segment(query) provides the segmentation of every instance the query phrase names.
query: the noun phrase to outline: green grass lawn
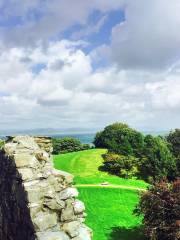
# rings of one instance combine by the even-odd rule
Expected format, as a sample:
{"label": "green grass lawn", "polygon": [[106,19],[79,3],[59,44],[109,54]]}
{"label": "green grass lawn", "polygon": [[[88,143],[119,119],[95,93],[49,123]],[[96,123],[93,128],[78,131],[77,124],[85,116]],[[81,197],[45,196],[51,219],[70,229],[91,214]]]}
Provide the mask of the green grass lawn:
{"label": "green grass lawn", "polygon": [[[86,211],[88,215],[86,219],[87,225],[93,229],[94,235],[93,240],[145,240],[138,228],[141,223],[141,218],[137,217],[133,215],[133,210],[138,201],[138,193],[134,190],[109,188],[91,187],[84,186],[78,188],[80,193],[79,198],[86,204]],[[96,184],[104,182],[108,182],[111,184],[121,185],[129,187],[146,188],[147,184],[143,181],[134,179],[133,180],[123,179],[98,170],[99,166],[101,166],[103,161],[101,155],[107,151],[103,149],[93,149],[74,153],[71,153],[54,156],[54,162],[55,168],[63,170],[71,173],[75,176],[74,180],[76,184]]]}
{"label": "green grass lawn", "polygon": [[55,168],[63,170],[73,174],[75,176],[74,181],[77,184],[93,184],[105,182],[109,182],[111,184],[115,184],[134,187],[145,188],[147,187],[147,185],[144,181],[132,179],[126,179],[120,178],[116,176],[110,175],[107,173],[99,171],[98,169],[102,164],[103,160],[101,155],[107,152],[106,151],[105,149],[91,149],[91,150],[69,153],[65,154],[57,155],[54,156],[54,164]]}
{"label": "green grass lawn", "polygon": [[143,236],[141,235],[141,231],[139,231],[135,228],[141,224],[141,219],[133,215],[132,213],[135,206],[138,202],[138,194],[134,191],[130,190],[118,189],[109,189],[105,188],[101,189],[97,187],[98,188],[88,188],[84,187],[78,189],[80,193],[80,199],[85,202],[86,207],[86,211],[88,215],[86,219],[86,223],[89,227],[93,229],[94,236],[93,240],[144,240]]}

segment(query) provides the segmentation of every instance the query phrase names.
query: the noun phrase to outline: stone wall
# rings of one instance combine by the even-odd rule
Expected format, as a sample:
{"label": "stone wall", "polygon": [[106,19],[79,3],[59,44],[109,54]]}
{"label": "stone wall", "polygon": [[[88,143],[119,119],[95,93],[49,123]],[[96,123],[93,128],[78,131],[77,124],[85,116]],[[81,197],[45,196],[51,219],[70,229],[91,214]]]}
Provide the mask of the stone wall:
{"label": "stone wall", "polygon": [[72,187],[73,176],[65,172],[54,169],[52,165],[52,158],[51,153],[52,149],[51,144],[51,139],[38,137],[19,136],[17,137],[9,138],[0,154],[0,240],[71,240],[91,240],[92,231],[84,224],[85,216],[85,207],[82,201],[77,200],[78,192],[76,188]]}

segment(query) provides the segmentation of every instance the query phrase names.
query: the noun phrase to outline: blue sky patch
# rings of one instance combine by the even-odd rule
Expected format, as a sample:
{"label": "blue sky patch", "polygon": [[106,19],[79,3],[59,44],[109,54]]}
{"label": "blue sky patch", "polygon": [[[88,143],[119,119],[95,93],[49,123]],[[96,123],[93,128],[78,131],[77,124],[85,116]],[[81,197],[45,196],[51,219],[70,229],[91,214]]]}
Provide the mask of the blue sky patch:
{"label": "blue sky patch", "polygon": [[46,67],[46,64],[43,63],[39,63],[34,65],[31,67],[31,71],[35,74],[38,75],[42,70],[46,69],[47,65]]}

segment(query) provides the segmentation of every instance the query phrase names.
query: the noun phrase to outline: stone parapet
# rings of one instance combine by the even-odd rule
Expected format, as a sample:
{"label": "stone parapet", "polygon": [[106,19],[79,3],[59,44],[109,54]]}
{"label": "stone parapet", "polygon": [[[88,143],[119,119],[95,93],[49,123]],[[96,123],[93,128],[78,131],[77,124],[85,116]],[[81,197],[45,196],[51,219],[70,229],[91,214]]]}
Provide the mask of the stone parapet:
{"label": "stone parapet", "polygon": [[[5,144],[4,148],[0,153],[0,239],[5,240],[71,240],[91,240],[92,231],[84,224],[86,214],[84,203],[76,199],[78,196],[78,192],[76,188],[72,187],[73,176],[68,173],[54,169],[52,161],[51,153],[50,138],[44,138],[24,136],[18,136],[16,137],[8,138],[8,140]],[[44,147],[44,143],[46,143],[46,147]]]}

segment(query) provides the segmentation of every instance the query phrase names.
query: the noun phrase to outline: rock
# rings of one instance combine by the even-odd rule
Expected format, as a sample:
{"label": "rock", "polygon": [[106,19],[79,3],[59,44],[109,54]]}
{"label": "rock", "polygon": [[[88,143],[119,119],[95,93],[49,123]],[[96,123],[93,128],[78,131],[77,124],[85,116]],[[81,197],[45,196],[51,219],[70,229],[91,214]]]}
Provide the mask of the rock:
{"label": "rock", "polygon": [[13,143],[11,141],[10,143],[6,143],[3,148],[4,148],[4,152],[5,151],[7,155],[13,155],[16,151],[17,147],[17,143]]}
{"label": "rock", "polygon": [[[5,143],[4,150],[0,152],[0,185],[2,191],[0,195],[0,222],[3,222],[3,228],[0,228],[0,236],[3,236],[4,240],[17,238],[20,240],[69,240],[73,238],[81,240],[89,240],[89,232],[83,225],[85,213],[84,214],[85,206],[81,201],[74,199],[78,196],[78,192],[76,188],[72,187],[73,177],[72,175],[63,171],[53,169],[53,159],[51,155],[52,144],[50,138],[38,137],[35,143],[34,138],[26,136],[10,137],[7,143]],[[37,238],[33,238],[34,232],[37,236]],[[45,152],[46,149],[49,153]]]}
{"label": "rock", "polygon": [[86,226],[84,225],[83,225],[78,229],[79,235],[76,237],[71,239],[74,240],[91,240],[92,234],[92,230]]}
{"label": "rock", "polygon": [[61,221],[64,222],[69,221],[73,221],[77,219],[77,218],[74,213],[74,209],[72,204],[73,202],[73,200],[69,199],[67,200],[66,201],[66,208],[62,210],[61,217]]}
{"label": "rock", "polygon": [[30,167],[36,169],[40,168],[40,166],[36,158],[35,157],[35,156],[25,153],[16,153],[15,155],[14,153],[14,158],[16,166],[16,167],[21,168],[26,167]]}
{"label": "rock", "polygon": [[70,240],[70,239],[64,232],[60,231],[58,232],[40,232],[36,234],[37,236],[37,240]]}
{"label": "rock", "polygon": [[24,169],[19,169],[19,173],[21,174],[22,178],[24,181],[27,180],[33,180],[34,175],[32,169],[28,168],[22,168]]}
{"label": "rock", "polygon": [[37,159],[37,160],[42,161],[48,162],[49,160],[49,154],[46,152],[42,150],[37,150],[39,151],[36,151],[35,155]]}
{"label": "rock", "polygon": [[44,203],[43,203],[45,207],[46,207],[53,210],[60,210],[64,208],[65,207],[65,203],[66,202],[62,201],[57,202],[56,199],[51,199],[45,198]]}
{"label": "rock", "polygon": [[75,200],[74,204],[73,202],[74,210],[75,214],[79,214],[85,211],[85,206],[83,202],[79,200]]}
{"label": "rock", "polygon": [[35,142],[33,137],[25,136],[15,136],[17,137],[13,137],[13,141],[14,143],[18,143],[19,146],[20,144],[20,146],[31,150],[35,150],[39,149],[39,148],[36,142]]}
{"label": "rock", "polygon": [[27,188],[26,189],[28,200],[30,203],[37,203],[41,201],[43,197],[43,191],[40,190],[42,189],[40,189],[35,185],[33,185]]}
{"label": "rock", "polygon": [[45,231],[52,228],[53,227],[57,225],[58,221],[57,222],[57,217],[56,213],[50,213],[52,214],[45,212],[39,212],[33,220],[33,222],[37,231]]}
{"label": "rock", "polygon": [[68,183],[72,183],[73,181],[74,176],[72,174],[59,170],[53,169],[53,171],[52,172],[55,177],[63,177],[66,181]]}
{"label": "rock", "polygon": [[78,230],[80,227],[81,223],[77,221],[71,221],[73,222],[65,223],[62,227],[62,228],[69,236],[73,238],[74,237],[75,237],[79,235],[79,231]]}
{"label": "rock", "polygon": [[59,193],[59,197],[61,200],[65,200],[69,198],[77,197],[79,193],[78,192],[76,188],[69,188],[71,187],[67,188]]}

